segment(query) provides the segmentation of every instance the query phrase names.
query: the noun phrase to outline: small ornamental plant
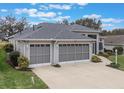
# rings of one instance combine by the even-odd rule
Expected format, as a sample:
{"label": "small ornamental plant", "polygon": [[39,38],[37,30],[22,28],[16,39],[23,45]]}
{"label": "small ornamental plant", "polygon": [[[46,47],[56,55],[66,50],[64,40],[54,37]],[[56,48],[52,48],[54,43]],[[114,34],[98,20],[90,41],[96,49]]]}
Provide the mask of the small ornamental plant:
{"label": "small ornamental plant", "polygon": [[97,63],[101,62],[101,59],[95,55],[93,57],[92,55],[91,61],[95,63]]}
{"label": "small ornamental plant", "polygon": [[18,65],[21,70],[27,70],[28,66],[29,66],[29,62],[27,58],[23,56],[19,56],[21,57],[18,57]]}

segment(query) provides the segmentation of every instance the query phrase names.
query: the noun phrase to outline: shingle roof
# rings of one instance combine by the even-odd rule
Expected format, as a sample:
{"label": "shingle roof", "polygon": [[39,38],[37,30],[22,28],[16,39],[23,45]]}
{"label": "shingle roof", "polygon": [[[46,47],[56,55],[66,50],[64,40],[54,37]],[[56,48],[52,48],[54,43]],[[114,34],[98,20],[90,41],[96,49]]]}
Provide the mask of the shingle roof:
{"label": "shingle roof", "polygon": [[105,44],[111,43],[112,44],[124,44],[124,35],[115,35],[111,36],[104,36],[104,38]]}
{"label": "shingle roof", "polygon": [[[41,23],[38,25],[34,27],[38,29],[35,29],[33,32],[33,29],[29,29],[21,32],[22,33],[17,33],[19,34],[15,35],[14,39],[91,39],[91,38],[83,36],[79,33],[71,32],[74,31],[79,30],[86,31],[90,31],[92,30],[88,28],[83,26],[77,25],[66,25],[62,24],[48,23]],[[92,31],[94,31],[93,29]]]}
{"label": "shingle roof", "polygon": [[84,32],[100,32],[100,30],[96,30],[89,28],[88,27],[76,24],[72,25],[70,25],[70,29],[71,31]]}

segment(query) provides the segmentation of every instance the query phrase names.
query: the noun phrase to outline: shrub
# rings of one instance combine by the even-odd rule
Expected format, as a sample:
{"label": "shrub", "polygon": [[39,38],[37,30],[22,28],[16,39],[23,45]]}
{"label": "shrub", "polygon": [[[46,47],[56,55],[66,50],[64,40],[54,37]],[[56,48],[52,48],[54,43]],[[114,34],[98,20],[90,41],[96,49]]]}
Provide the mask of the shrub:
{"label": "shrub", "polygon": [[123,47],[119,46],[115,47],[113,49],[114,53],[117,48],[117,50],[119,55],[123,54]]}
{"label": "shrub", "polygon": [[61,65],[59,64],[55,64],[51,66],[55,67],[61,67]]}
{"label": "shrub", "polygon": [[114,62],[109,65],[110,66],[114,68],[119,68],[120,66],[120,64],[118,62],[117,64]]}
{"label": "shrub", "polygon": [[12,51],[14,52],[10,52],[9,56],[10,60],[14,67],[17,66],[18,66],[18,58],[20,55],[21,54],[17,51]]}
{"label": "shrub", "polygon": [[108,58],[110,55],[107,53],[103,53],[103,55],[101,56]]}
{"label": "shrub", "polygon": [[112,51],[108,51],[106,52],[109,56],[113,55],[113,52]]}
{"label": "shrub", "polygon": [[103,55],[103,52],[99,52],[98,56],[99,54],[100,56]]}
{"label": "shrub", "polygon": [[21,57],[18,57],[18,65],[21,70],[26,70],[28,68],[29,64],[29,62],[27,58],[23,56],[19,56]]}
{"label": "shrub", "polygon": [[92,55],[91,61],[96,63],[101,62],[101,59],[99,58],[95,55],[93,57]]}
{"label": "shrub", "polygon": [[11,44],[7,44],[4,46],[4,50],[7,52],[12,52],[13,50],[13,45]]}
{"label": "shrub", "polygon": [[107,58],[110,56],[108,53],[100,52],[99,51],[99,55]]}

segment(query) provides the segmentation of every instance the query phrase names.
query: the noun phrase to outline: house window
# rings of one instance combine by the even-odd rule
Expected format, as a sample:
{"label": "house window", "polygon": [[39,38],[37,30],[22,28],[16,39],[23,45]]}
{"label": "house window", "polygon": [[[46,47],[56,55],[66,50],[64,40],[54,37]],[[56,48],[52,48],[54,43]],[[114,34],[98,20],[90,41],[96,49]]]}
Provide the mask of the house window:
{"label": "house window", "polygon": [[92,49],[92,53],[95,54],[96,54],[96,43],[93,43]]}
{"label": "house window", "polygon": [[99,50],[102,50],[103,48],[103,43],[101,42],[99,42]]}
{"label": "house window", "polygon": [[97,35],[88,35],[88,37],[95,39],[97,38]]}

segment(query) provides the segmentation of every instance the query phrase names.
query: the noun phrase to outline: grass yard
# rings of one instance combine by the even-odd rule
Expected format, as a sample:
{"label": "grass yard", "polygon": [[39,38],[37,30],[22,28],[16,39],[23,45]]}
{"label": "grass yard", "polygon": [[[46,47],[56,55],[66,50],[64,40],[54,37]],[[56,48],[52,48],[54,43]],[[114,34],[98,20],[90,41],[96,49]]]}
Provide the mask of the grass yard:
{"label": "grass yard", "polygon": [[[120,65],[119,69],[124,71],[124,55],[118,55],[118,62]],[[110,56],[109,59],[113,62],[115,62],[115,56]]]}
{"label": "grass yard", "polygon": [[[46,84],[40,79],[35,75],[34,76],[33,72],[29,71],[19,71],[14,69],[9,65],[6,63],[6,52],[1,49],[0,50],[0,88],[2,89],[4,88],[5,90],[5,88],[9,89],[7,88],[12,89],[41,89],[48,88]],[[32,83],[31,79],[32,75],[34,78],[35,84]]]}

